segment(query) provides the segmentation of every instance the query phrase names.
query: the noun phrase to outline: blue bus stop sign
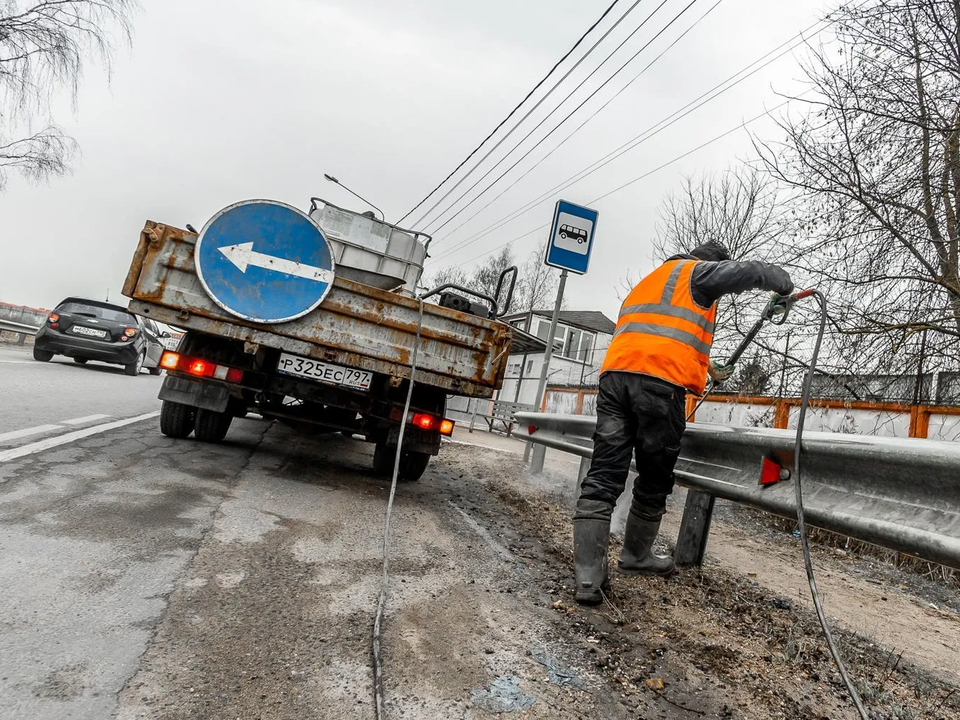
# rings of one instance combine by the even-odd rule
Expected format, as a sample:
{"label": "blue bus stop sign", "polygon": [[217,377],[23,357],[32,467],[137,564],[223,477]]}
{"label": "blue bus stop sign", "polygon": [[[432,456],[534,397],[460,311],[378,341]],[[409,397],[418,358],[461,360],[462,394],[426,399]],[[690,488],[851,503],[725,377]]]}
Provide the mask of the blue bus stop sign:
{"label": "blue bus stop sign", "polygon": [[320,227],[308,216],[290,205],[268,200],[250,200],[231,205],[217,213],[204,227],[198,238],[194,256],[198,276],[206,292],[221,308],[234,315],[256,323],[280,323],[301,317],[312,311],[323,301],[333,284],[335,268],[332,250]]}
{"label": "blue bus stop sign", "polygon": [[545,258],[545,264],[579,274],[585,274],[588,268],[598,217],[597,211],[565,201],[559,200],[556,205],[552,227]]}

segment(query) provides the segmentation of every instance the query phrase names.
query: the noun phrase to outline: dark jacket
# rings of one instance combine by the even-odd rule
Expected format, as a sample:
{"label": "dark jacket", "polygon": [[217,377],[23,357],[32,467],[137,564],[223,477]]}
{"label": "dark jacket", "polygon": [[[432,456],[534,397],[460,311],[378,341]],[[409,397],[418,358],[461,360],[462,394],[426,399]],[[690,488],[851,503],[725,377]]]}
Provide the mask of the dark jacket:
{"label": "dark jacket", "polygon": [[702,307],[708,308],[722,296],[728,294],[738,294],[751,289],[759,289],[786,295],[791,294],[795,289],[788,273],[776,265],[758,261],[701,261],[690,255],[676,255],[667,260],[692,259],[698,261],[691,278],[691,290],[694,301]]}

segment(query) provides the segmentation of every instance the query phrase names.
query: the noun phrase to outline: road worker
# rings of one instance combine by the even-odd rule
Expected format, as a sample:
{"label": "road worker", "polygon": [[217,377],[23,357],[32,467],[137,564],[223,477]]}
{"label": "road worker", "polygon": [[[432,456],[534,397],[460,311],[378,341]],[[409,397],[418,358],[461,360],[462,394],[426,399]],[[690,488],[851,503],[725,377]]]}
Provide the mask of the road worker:
{"label": "road worker", "polygon": [[624,300],[614,335],[601,368],[593,460],[582,485],[574,517],[575,599],[582,604],[599,604],[608,579],[607,549],[611,518],[615,503],[624,490],[633,454],[638,470],[618,568],[625,574],[669,575],[674,569],[673,558],[654,555],[653,548],[674,482],[674,471],[686,422],[685,393],[703,394],[708,374],[718,383],[729,378],[734,369],[710,361],[717,302],[721,296],[758,288],[788,296],[794,290],[790,275],[778,266],[756,261],[733,262],[723,246],[711,242],[669,259],[639,282]]}

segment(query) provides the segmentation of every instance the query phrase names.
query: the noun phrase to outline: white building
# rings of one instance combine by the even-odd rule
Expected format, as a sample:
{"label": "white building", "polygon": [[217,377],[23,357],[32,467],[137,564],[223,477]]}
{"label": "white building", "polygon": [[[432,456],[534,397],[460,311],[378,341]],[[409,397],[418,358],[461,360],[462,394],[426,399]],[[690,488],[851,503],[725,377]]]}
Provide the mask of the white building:
{"label": "white building", "polygon": [[[615,322],[598,311],[567,311],[560,312],[554,340],[554,353],[551,359],[547,382],[548,386],[580,387],[598,385],[600,367],[615,329]],[[535,404],[539,401],[536,395],[545,353],[534,354],[513,354],[509,357],[503,386],[496,398],[502,401]],[[548,337],[553,310],[537,310],[505,316],[501,320],[544,340]]]}

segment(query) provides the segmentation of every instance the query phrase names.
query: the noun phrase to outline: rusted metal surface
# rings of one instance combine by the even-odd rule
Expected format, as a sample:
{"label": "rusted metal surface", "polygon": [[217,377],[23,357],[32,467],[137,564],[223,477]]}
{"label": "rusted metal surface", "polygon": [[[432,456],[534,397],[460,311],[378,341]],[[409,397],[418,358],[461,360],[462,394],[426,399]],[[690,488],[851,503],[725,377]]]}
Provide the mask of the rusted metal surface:
{"label": "rusted metal surface", "polygon": [[[217,306],[204,291],[195,270],[193,252],[197,236],[184,230],[147,222],[123,289],[133,312],[174,326],[255,343],[318,359],[401,378],[408,378],[418,319],[418,301],[337,277],[329,294],[318,309],[297,320],[273,325],[259,325],[230,315]],[[510,326],[424,302],[417,374],[418,381],[444,388],[452,394],[489,398],[502,384],[512,333]]]}

